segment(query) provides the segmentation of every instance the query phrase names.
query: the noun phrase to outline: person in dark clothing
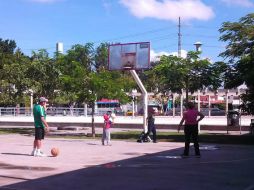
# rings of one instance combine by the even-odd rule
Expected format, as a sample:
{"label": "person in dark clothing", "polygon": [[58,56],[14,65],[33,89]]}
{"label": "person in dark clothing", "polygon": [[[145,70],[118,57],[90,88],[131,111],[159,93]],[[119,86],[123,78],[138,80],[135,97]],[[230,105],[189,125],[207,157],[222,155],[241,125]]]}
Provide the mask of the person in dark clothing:
{"label": "person in dark clothing", "polygon": [[148,130],[148,131],[146,135],[149,136],[152,131],[153,137],[153,142],[155,143],[157,142],[156,131],[155,120],[153,112],[149,112],[148,114],[149,114],[147,118]]}

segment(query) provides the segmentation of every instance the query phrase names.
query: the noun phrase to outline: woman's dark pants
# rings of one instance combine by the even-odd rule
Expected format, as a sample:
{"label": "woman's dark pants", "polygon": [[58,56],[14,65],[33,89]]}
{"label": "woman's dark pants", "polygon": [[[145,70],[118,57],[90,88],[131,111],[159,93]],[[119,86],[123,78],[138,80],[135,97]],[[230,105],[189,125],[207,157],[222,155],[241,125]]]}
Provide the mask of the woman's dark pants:
{"label": "woman's dark pants", "polygon": [[185,144],[184,155],[189,155],[189,148],[191,140],[191,136],[194,144],[195,152],[196,155],[200,155],[199,145],[198,140],[198,125],[185,125],[184,129],[185,137]]}

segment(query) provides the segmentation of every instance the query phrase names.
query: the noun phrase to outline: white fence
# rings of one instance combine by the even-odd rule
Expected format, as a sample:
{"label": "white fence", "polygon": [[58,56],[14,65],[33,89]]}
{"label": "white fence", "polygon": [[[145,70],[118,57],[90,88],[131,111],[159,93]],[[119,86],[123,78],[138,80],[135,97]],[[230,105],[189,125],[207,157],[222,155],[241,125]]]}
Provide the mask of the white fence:
{"label": "white fence", "polygon": [[[84,116],[91,115],[92,113],[92,109],[90,108],[77,108],[59,107],[48,107],[47,110],[47,115],[56,116],[62,116],[60,115],[67,116],[65,115],[72,116]],[[32,111],[30,107],[0,107],[0,116],[30,116],[32,115]],[[102,115],[106,113],[111,108],[97,108],[95,111],[95,115]],[[118,115],[124,115],[124,113],[120,112],[122,113],[118,113]],[[113,111],[113,107],[111,110]]]}
{"label": "white fence", "polygon": [[[47,110],[47,115],[54,116],[87,116],[91,115],[93,109],[89,108],[79,108],[59,107],[48,107]],[[32,115],[32,111],[30,107],[0,107],[0,116],[30,116]],[[225,110],[221,110],[217,108],[209,108],[211,109],[205,108],[207,109],[201,109],[201,112],[206,116],[227,116],[227,114]],[[101,116],[101,115],[105,114],[108,110],[114,111],[114,108],[96,108],[95,111],[95,115]],[[127,116],[125,115],[131,116],[132,112],[128,110],[128,111],[124,112],[119,110],[115,110],[116,114],[116,115],[121,116]],[[170,110],[164,113],[156,112],[155,116],[156,115],[158,115],[173,116],[173,111],[174,110]],[[175,111],[175,116],[181,116],[180,109],[176,108]],[[135,114],[135,116],[139,115],[143,115],[142,111],[141,113]]]}

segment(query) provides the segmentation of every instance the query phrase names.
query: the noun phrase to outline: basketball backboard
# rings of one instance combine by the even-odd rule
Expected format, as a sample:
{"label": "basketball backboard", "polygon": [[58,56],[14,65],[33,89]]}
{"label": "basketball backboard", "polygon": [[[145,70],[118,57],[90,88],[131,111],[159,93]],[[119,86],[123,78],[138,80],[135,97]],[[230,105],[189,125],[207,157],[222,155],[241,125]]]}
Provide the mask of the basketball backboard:
{"label": "basketball backboard", "polygon": [[108,69],[111,70],[134,70],[149,69],[150,67],[150,42],[137,42],[139,43],[135,43],[115,44],[109,45],[108,52]]}

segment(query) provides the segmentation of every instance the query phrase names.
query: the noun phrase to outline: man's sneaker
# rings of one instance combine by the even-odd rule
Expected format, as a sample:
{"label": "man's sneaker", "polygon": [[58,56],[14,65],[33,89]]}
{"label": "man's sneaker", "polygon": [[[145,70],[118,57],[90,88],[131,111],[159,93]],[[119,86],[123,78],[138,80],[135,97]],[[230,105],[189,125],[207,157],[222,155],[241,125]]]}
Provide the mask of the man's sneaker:
{"label": "man's sneaker", "polygon": [[194,156],[197,158],[201,158],[201,156],[202,155],[198,154]]}
{"label": "man's sneaker", "polygon": [[35,155],[37,157],[46,157],[47,155],[42,152],[38,151],[37,152]]}
{"label": "man's sneaker", "polygon": [[31,156],[35,156],[37,154],[37,150],[33,150],[31,153]]}

